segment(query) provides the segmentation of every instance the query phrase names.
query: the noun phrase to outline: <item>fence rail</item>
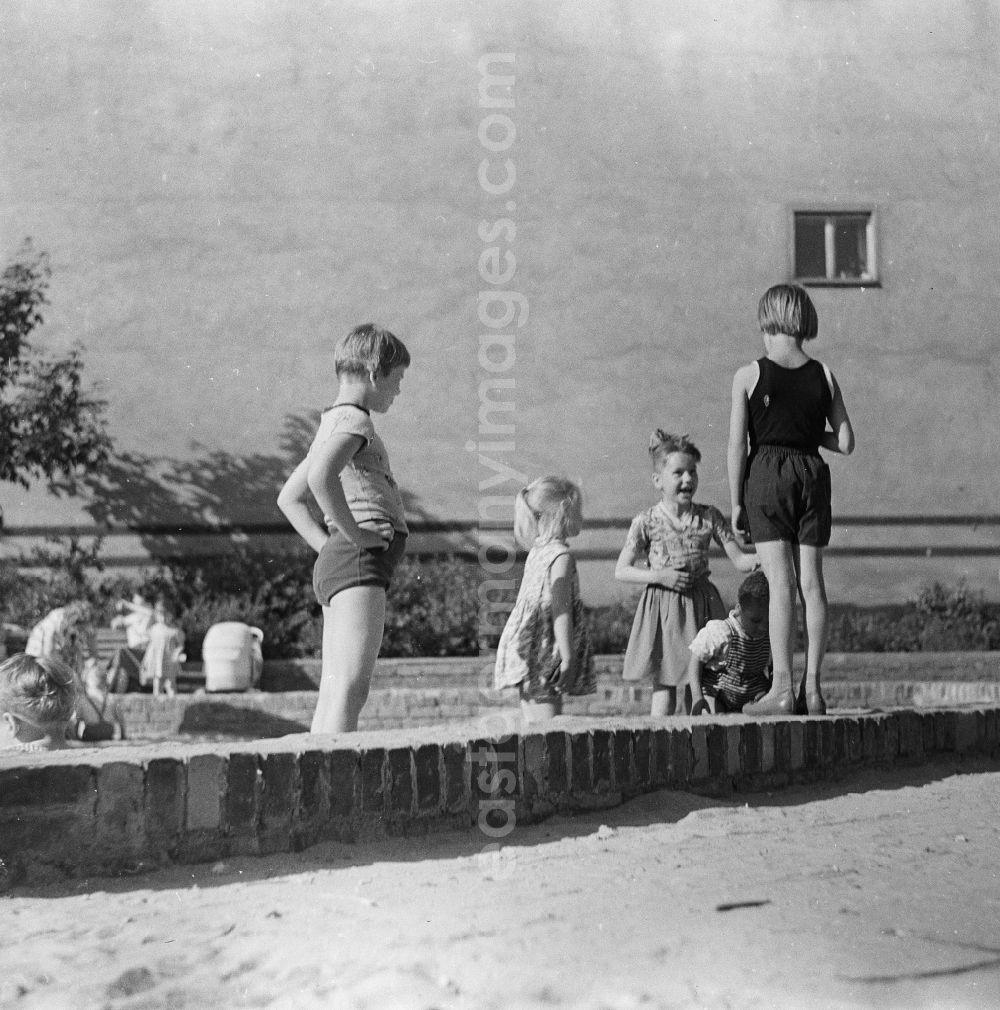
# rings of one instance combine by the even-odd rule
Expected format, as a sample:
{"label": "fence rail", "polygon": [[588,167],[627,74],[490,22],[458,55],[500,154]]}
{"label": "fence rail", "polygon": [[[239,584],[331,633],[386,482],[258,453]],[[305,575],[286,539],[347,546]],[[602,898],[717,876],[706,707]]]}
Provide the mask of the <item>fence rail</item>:
{"label": "fence rail", "polygon": [[[108,554],[101,559],[110,568],[144,567],[162,561],[195,557],[209,559],[227,553],[224,546],[201,545],[196,551],[191,541],[226,538],[229,545],[235,540],[245,542],[255,538],[296,538],[294,531],[285,522],[254,522],[246,523],[156,523],[128,525],[29,525],[5,527],[0,536],[0,549],[17,541],[57,538],[147,539],[149,543],[146,553]],[[475,535],[485,532],[510,532],[510,523],[467,520],[419,521],[410,524],[412,547],[408,555],[427,558],[447,555],[472,561],[478,558]],[[884,558],[979,558],[1000,557],[1000,535],[988,543],[936,543],[922,537],[919,543],[897,544],[878,543],[835,545],[826,549],[829,556],[865,559]],[[835,520],[835,529],[949,529],[973,531],[1000,526],[1000,514],[913,515],[843,515]],[[612,561],[618,556],[620,545],[581,546],[573,552],[580,561]],[[631,518],[610,517],[585,520],[583,531],[611,533],[629,529]],[[45,561],[8,553],[7,559],[24,568],[45,567]],[[457,537],[452,543],[420,544],[420,537]]]}

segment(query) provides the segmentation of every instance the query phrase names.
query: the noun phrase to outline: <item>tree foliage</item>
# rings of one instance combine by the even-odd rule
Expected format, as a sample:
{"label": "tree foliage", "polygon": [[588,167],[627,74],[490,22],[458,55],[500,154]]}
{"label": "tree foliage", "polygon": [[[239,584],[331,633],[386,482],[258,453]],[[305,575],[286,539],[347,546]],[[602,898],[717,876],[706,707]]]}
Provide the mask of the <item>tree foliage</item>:
{"label": "tree foliage", "polygon": [[52,356],[39,351],[28,338],[43,321],[51,270],[47,255],[36,252],[28,239],[0,277],[0,480],[29,487],[33,480],[63,478],[72,481],[79,473],[96,469],[106,462],[112,445],[106,430],[105,403],[83,385],[81,348],[76,344],[62,356]]}

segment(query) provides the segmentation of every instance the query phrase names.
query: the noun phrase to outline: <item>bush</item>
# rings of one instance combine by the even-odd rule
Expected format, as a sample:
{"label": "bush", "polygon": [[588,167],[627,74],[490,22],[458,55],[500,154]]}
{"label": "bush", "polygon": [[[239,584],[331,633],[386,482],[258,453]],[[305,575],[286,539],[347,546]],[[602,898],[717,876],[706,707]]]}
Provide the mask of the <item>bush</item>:
{"label": "bush", "polygon": [[388,657],[437,656],[474,656],[478,654],[479,611],[478,588],[480,571],[477,565],[454,558],[421,559],[404,557],[397,570],[388,595],[386,626],[381,654]]}
{"label": "bush", "polygon": [[[982,593],[972,591],[962,582],[951,588],[936,582],[921,590],[916,599],[905,604],[868,608],[849,606],[831,606],[827,649],[831,652],[927,652],[1000,650],[1000,603],[986,601]],[[634,603],[619,603],[609,606],[590,609],[588,617],[595,653],[621,653],[625,651],[635,609]],[[798,649],[804,649],[800,607]]]}
{"label": "bush", "polygon": [[[87,545],[72,540],[33,552],[29,560],[49,566],[21,574],[13,564],[0,567],[0,621],[28,629],[52,609],[77,598],[94,604],[104,626],[114,617],[116,602],[138,591],[151,600],[161,596],[170,604],[186,637],[188,658],[198,662],[205,633],[215,622],[240,621],[261,628],[265,658],[319,657],[323,622],[311,586],[312,554],[306,548],[277,553],[238,547],[224,557],[205,560],[176,561],[139,576],[103,576],[99,559],[100,541]],[[383,657],[473,656],[496,645],[508,606],[491,615],[491,629],[480,628],[479,566],[450,556],[431,559],[403,558],[389,591]],[[1000,603],[989,602],[961,582],[950,588],[934,582],[906,604],[871,608],[832,606],[828,650],[832,652],[1000,651]],[[624,601],[587,609],[587,620],[595,653],[624,653],[635,613],[635,601]]]}

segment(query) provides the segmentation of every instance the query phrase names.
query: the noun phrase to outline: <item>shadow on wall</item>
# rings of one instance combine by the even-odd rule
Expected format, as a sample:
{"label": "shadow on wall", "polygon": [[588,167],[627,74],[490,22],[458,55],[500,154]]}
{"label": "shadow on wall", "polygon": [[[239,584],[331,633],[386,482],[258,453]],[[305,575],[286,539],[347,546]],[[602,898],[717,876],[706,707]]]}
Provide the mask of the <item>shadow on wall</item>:
{"label": "shadow on wall", "polygon": [[[181,460],[129,452],[115,453],[101,471],[86,475],[74,484],[64,483],[56,487],[57,492],[83,494],[90,500],[85,509],[97,525],[134,530],[150,557],[164,561],[182,556],[226,554],[238,545],[245,546],[251,534],[254,549],[289,551],[287,537],[295,535],[275,503],[278,493],[290,473],[307,453],[319,421],[319,412],[311,411],[286,416],[277,452],[240,455],[195,444],[193,458]],[[423,509],[414,494],[402,490],[407,517],[417,523],[437,521]],[[268,538],[286,538],[281,546]]]}

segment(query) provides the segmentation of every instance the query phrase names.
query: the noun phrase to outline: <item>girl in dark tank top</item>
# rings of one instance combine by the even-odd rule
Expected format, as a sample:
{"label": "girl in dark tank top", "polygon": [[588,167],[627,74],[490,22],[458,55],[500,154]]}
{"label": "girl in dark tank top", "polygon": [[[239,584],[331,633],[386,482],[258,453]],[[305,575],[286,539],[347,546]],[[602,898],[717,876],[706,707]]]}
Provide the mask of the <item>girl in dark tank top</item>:
{"label": "girl in dark tank top", "polygon": [[[848,454],[854,450],[854,435],[838,385],[829,369],[806,354],[802,344],[818,335],[818,317],[806,290],[793,285],[778,285],[765,292],[758,305],[758,318],[767,355],[738,370],[733,382],[728,460],[733,526],[739,537],[749,530],[770,587],[769,634],[774,670],[771,689],[762,700],[744,707],[746,715],[825,714],[826,708],[820,689],[820,668],[826,648],[828,609],[821,554],[829,542],[832,522],[829,469],[818,449]],[[797,596],[803,599],[807,648],[805,676],[793,691],[792,665]]]}

